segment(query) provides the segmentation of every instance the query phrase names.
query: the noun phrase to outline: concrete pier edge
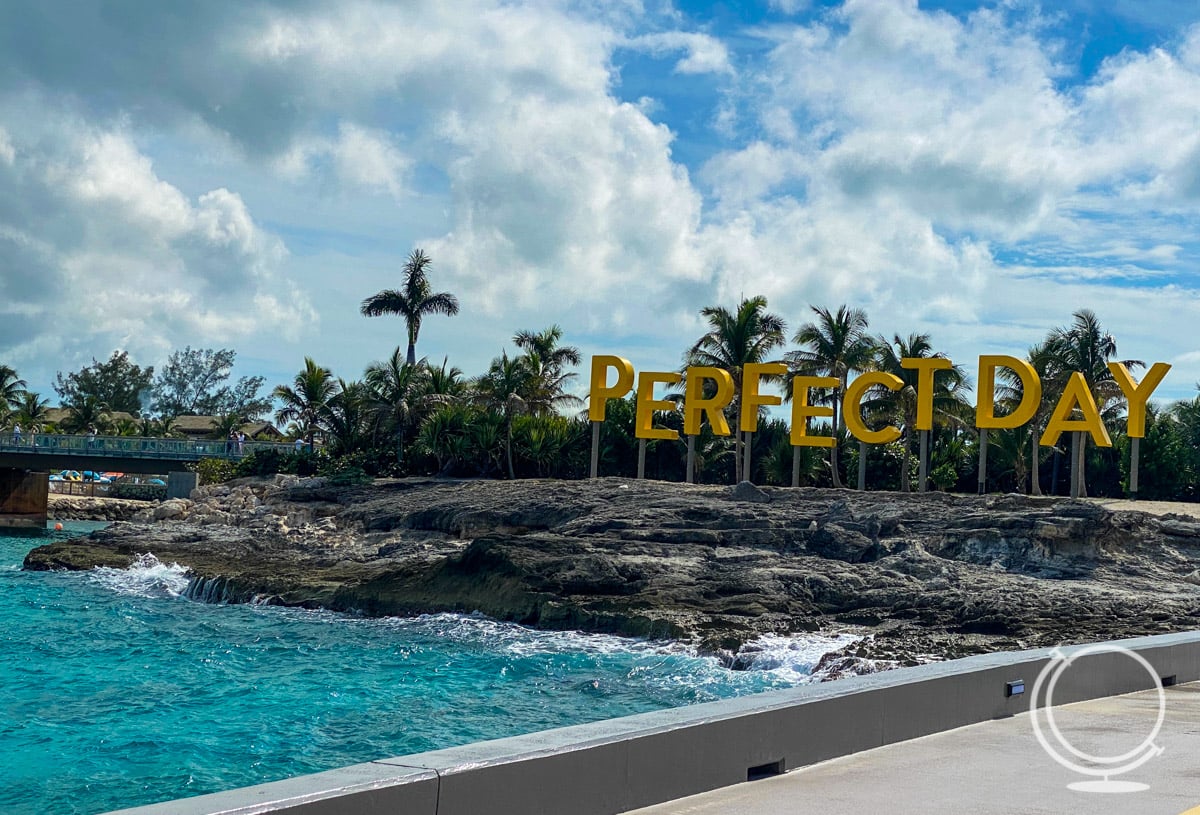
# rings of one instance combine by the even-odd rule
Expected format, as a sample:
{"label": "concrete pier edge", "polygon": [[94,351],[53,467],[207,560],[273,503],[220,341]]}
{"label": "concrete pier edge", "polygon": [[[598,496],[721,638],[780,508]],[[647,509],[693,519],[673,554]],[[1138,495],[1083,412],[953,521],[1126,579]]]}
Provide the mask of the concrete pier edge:
{"label": "concrete pier edge", "polygon": [[[676,708],[371,762],[235,790],[126,809],[108,815],[249,815],[260,813],[299,815],[475,815],[479,813],[612,815],[877,747],[1027,711],[1034,681],[1056,652],[1046,648],[983,655],[686,707]],[[1059,674],[1054,693],[1055,705],[1129,693],[1155,686],[1144,666],[1118,650],[1082,655]],[[1200,680],[1200,631],[1119,640],[1110,644],[1143,656],[1165,685]],[[1008,683],[1022,680],[1026,687],[1024,695],[1007,696]],[[1079,645],[1057,649],[1067,656],[1092,646]],[[1030,750],[1039,749],[1031,732]]]}

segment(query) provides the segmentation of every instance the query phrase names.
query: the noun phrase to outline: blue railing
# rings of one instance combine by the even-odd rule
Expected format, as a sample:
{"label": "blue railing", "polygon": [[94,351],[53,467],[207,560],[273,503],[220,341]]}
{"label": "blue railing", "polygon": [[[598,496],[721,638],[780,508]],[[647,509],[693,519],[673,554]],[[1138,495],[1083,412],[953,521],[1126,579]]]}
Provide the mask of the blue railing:
{"label": "blue railing", "polygon": [[0,453],[12,453],[176,460],[198,460],[204,458],[239,459],[258,450],[276,449],[287,453],[297,449],[294,443],[284,443],[249,441],[240,444],[234,441],[215,439],[182,439],[121,436],[38,434],[23,433],[19,437],[5,431],[0,437]]}

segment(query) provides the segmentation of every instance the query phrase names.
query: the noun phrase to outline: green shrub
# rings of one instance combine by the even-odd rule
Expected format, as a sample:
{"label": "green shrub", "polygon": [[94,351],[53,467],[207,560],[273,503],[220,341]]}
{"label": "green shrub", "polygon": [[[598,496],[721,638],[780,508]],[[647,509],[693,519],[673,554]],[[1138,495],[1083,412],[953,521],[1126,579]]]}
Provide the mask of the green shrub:
{"label": "green shrub", "polygon": [[307,450],[302,450],[298,452],[288,451],[278,448],[267,448],[257,450],[247,455],[236,464],[235,473],[238,477],[271,475],[279,473],[293,474],[305,477],[315,475],[318,471],[324,457],[322,453],[314,453]]}
{"label": "green shrub", "polygon": [[223,483],[236,477],[238,473],[236,463],[225,459],[205,458],[192,465],[188,465],[189,469],[198,474],[200,485],[209,485]]}

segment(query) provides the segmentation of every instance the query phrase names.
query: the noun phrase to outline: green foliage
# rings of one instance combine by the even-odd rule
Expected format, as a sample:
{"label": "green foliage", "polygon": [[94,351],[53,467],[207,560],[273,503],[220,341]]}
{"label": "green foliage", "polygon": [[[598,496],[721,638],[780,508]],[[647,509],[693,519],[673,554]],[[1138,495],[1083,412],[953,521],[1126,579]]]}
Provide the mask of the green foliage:
{"label": "green foliage", "polygon": [[94,359],[92,365],[65,375],[61,372],[57,374],[54,388],[64,407],[80,406],[92,399],[92,404],[104,406],[105,410],[139,415],[143,407],[142,398],[150,393],[154,372],[153,367],[142,368],[132,362],[125,351],[115,351],[108,361],[99,362]]}
{"label": "green foliage", "polygon": [[316,475],[321,465],[321,455],[304,450],[298,452],[282,450],[278,448],[257,449],[239,460],[236,465],[236,477],[242,477],[272,475],[279,473],[306,476]]}
{"label": "green foliage", "polygon": [[236,415],[244,422],[256,420],[270,409],[270,400],[261,398],[259,392],[265,382],[262,377],[243,377],[232,385],[227,384],[236,358],[236,351],[229,349],[192,349],[188,346],[181,351],[173,352],[154,383],[154,411],[163,416],[198,415]]}
{"label": "green foliage", "polygon": [[188,464],[188,469],[198,474],[201,485],[209,485],[223,483],[238,476],[237,463],[226,459],[204,458],[194,464]]}
{"label": "green foliage", "polygon": [[381,291],[363,301],[360,311],[365,316],[398,315],[406,321],[408,343],[407,364],[416,365],[415,347],[423,317],[432,314],[457,315],[459,308],[457,298],[449,292],[433,292],[428,279],[428,269],[432,262],[431,258],[419,249],[415,249],[410,255],[403,269],[404,276],[401,290],[390,289]]}

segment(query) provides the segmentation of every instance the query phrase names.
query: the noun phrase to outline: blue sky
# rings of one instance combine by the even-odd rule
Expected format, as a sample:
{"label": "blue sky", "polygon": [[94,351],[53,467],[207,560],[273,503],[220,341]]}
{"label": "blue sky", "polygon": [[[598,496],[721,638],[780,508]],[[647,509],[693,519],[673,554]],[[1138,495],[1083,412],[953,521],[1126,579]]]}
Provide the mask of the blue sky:
{"label": "blue sky", "polygon": [[809,318],[808,305],[862,307],[880,335],[930,332],[936,346],[970,369],[979,353],[1021,353],[1080,308],[1092,308],[1117,338],[1120,355],[1174,364],[1158,395],[1190,399],[1200,378],[1197,214],[1200,192],[1200,7],[1187,2],[931,3],[879,0],[710,3],[429,1],[324,3],[215,0],[207,4],[18,3],[0,31],[0,358],[48,396],[53,375],[123,348],[142,364],[158,364],[183,345],[238,349],[237,375],[263,374],[272,384],[289,380],[308,354],[348,379],[404,341],[400,320],[358,316],[360,300],[398,282],[400,265],[415,246],[433,256],[433,283],[460,296],[461,316],[426,321],[417,351],[477,374],[522,330],[558,323],[585,353],[622,353],[640,368],[671,369],[702,330],[698,309],[762,293],[793,330]]}

